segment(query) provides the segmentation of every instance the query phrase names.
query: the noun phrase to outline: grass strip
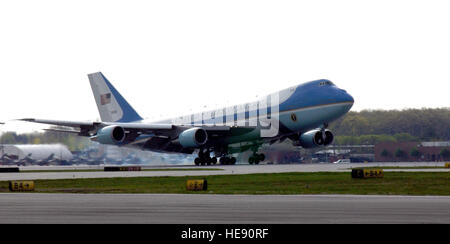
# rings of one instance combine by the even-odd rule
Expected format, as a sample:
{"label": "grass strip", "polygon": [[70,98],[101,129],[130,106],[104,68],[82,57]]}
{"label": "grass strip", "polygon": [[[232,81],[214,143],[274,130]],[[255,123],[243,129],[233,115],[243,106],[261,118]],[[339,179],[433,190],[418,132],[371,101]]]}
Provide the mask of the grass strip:
{"label": "grass strip", "polygon": [[[181,177],[141,177],[119,178],[74,179],[52,180],[35,180],[36,192],[45,193],[186,193],[201,194],[205,193],[212,194],[323,194],[392,195],[437,195],[450,196],[450,172],[385,172],[384,178],[376,179],[352,179],[349,172],[328,172],[306,173],[297,173],[252,174],[244,175],[185,176]],[[199,192],[186,191],[186,179],[206,179],[208,183],[208,190]],[[8,192],[8,182],[4,181],[0,183],[0,192]]]}

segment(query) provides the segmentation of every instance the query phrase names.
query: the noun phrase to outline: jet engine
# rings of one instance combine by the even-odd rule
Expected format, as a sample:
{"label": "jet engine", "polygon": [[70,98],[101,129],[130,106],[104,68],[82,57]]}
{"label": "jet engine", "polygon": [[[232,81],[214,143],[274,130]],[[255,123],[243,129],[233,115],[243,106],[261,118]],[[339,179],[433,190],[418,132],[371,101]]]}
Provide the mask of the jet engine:
{"label": "jet engine", "polygon": [[178,139],[180,144],[185,148],[195,148],[203,145],[207,142],[208,138],[207,131],[201,128],[191,128],[186,130],[179,134],[179,138]]}
{"label": "jet engine", "polygon": [[300,145],[304,148],[312,148],[320,146],[325,146],[330,145],[333,141],[334,137],[331,131],[330,130],[326,130],[322,131],[323,130],[315,129],[317,130],[312,130],[307,132],[300,135],[299,140]]}
{"label": "jet engine", "polygon": [[99,142],[99,143],[106,144],[116,145],[124,140],[126,136],[125,133],[125,129],[120,126],[112,125],[102,128],[97,131],[97,136],[96,134],[95,140]]}

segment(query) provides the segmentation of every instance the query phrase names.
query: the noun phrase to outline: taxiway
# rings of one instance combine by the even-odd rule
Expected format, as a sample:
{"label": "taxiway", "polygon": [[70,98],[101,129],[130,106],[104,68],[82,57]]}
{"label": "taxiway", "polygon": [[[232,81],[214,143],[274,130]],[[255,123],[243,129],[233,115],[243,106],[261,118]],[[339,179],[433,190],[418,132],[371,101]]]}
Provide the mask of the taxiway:
{"label": "taxiway", "polygon": [[289,224],[308,223],[450,223],[450,197],[432,196],[367,196],[345,195],[217,195],[179,194],[64,194],[6,193],[0,195],[0,223],[150,223],[167,224],[171,223],[182,224],[246,224],[285,223]]}

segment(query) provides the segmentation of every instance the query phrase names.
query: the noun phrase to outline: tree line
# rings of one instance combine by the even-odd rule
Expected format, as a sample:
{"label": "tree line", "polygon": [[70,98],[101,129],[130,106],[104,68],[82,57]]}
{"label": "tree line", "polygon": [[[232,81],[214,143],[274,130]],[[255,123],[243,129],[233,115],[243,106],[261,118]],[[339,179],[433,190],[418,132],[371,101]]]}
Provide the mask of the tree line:
{"label": "tree line", "polygon": [[438,108],[434,109],[426,108],[421,109],[389,110],[365,110],[358,112],[351,111],[344,116],[330,124],[330,129],[336,134],[335,144],[341,145],[344,144],[374,144],[381,141],[446,141],[450,140],[450,108]]}

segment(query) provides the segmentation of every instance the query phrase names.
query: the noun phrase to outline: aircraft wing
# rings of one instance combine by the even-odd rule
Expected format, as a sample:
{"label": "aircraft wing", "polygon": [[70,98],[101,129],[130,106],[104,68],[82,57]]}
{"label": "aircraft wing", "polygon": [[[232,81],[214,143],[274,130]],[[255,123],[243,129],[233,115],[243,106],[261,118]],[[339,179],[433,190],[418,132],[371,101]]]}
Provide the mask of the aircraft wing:
{"label": "aircraft wing", "polygon": [[77,128],[76,127],[88,126],[86,127],[93,126],[98,122],[93,122],[75,121],[55,120],[38,119],[30,118],[26,118],[24,119],[19,119],[19,121],[24,121],[38,123],[46,124],[64,126]]}
{"label": "aircraft wing", "polygon": [[140,134],[147,134],[172,135],[177,134],[186,129],[194,127],[200,127],[206,130],[208,134],[226,134],[238,130],[242,133],[250,132],[255,127],[237,127],[209,125],[210,124],[202,125],[184,125],[182,126],[170,124],[157,124],[135,123],[107,122],[97,122],[77,121],[55,120],[27,118],[18,120],[23,121],[45,124],[68,127],[74,128],[76,130],[67,130],[58,128],[46,129],[49,131],[62,132],[77,133],[81,136],[91,136],[95,134],[97,130],[107,126],[113,126],[111,125],[121,126],[127,133]]}
{"label": "aircraft wing", "polygon": [[115,125],[123,127],[125,130],[130,131],[144,133],[148,133],[157,130],[172,130],[173,126],[169,124],[155,124],[133,123],[128,123],[106,122],[99,122],[77,121],[55,120],[40,119],[28,118],[18,120],[22,121],[52,125],[61,126],[74,128],[76,130],[67,130],[58,128],[54,129],[47,129],[48,131],[63,132],[77,132],[81,136],[91,136],[96,133],[98,129],[108,126]]}

